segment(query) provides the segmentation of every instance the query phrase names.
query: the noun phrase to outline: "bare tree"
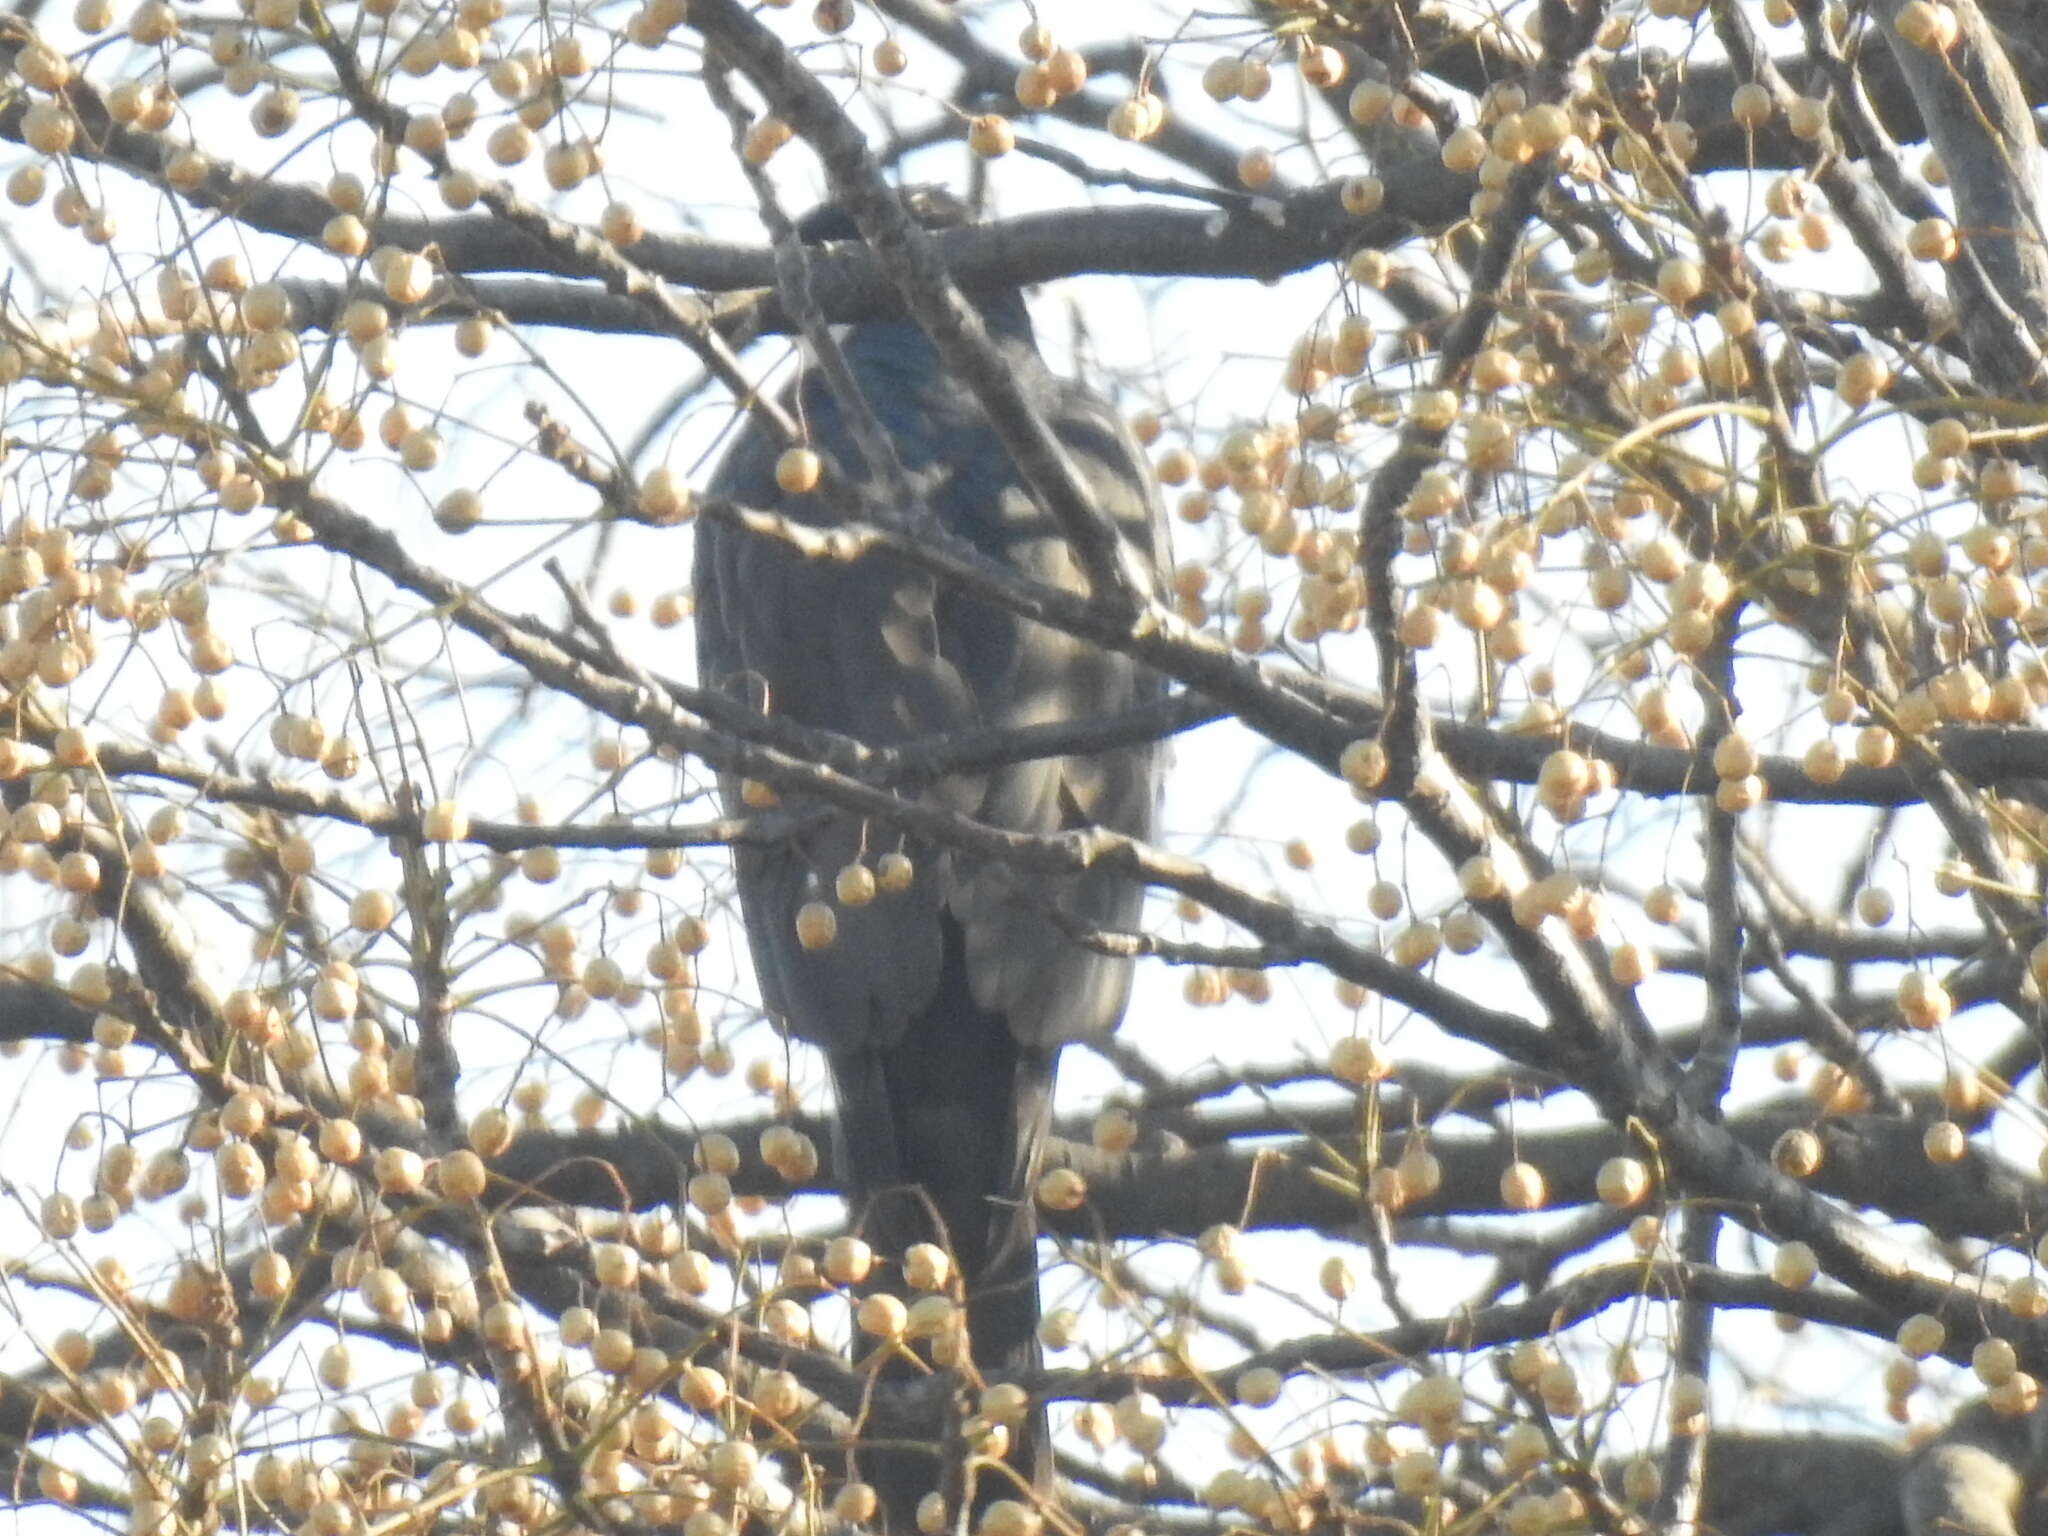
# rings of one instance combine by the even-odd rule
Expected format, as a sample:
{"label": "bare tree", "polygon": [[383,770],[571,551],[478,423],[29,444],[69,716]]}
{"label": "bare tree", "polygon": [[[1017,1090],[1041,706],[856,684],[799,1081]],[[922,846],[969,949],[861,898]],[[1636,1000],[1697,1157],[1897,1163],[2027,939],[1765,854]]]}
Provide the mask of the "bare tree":
{"label": "bare tree", "polygon": [[[10,1501],[129,1531],[810,1530],[883,1520],[862,1459],[914,1445],[945,1472],[915,1523],[1025,1536],[1043,1529],[1871,1532],[2041,1530],[2048,1242],[2039,1064],[2048,1029],[2048,665],[2046,12],[2038,0],[1285,3],[1224,12],[821,0],[807,13],[730,1],[252,0],[243,8],[82,0],[0,18],[10,280],[0,312],[0,1042],[10,1109],[0,1170],[0,1461]],[[890,900],[912,846],[1048,891],[1086,875],[1153,893],[1129,931],[1046,902],[1069,944],[1140,962],[1126,1030],[1079,1053],[1035,1188],[1043,1362],[977,1369],[961,1276],[849,1236],[822,1063],[764,1012],[739,933],[728,849],[800,839],[819,814],[865,835],[801,942],[833,943],[835,906]],[[860,740],[699,679],[687,635],[693,524],[825,562],[884,561],[1169,691],[1114,713]],[[836,326],[912,323],[1084,580],[1048,580],[934,530],[874,411],[857,465],[817,453],[786,362],[831,373]],[[1038,284],[1037,330],[1063,371],[1117,392],[1177,518],[1171,591],[1160,595],[968,298]],[[1177,762],[1156,835],[985,820],[958,787],[1020,763],[1150,750]],[[711,469],[741,417],[788,500],[763,507],[712,494]],[[1061,1479],[1016,1476],[1004,1447],[1049,1406]],[[980,217],[927,230],[897,189],[950,186]],[[805,245],[794,216],[825,197],[860,238]]]}

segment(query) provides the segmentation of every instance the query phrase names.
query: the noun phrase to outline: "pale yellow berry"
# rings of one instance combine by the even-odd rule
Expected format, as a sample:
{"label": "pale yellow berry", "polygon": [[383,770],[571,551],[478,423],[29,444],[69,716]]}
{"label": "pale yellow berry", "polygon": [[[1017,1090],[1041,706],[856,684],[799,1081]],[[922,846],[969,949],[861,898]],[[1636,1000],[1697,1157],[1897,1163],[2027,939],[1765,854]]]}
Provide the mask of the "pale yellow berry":
{"label": "pale yellow berry", "polygon": [[1077,1170],[1070,1168],[1053,1168],[1041,1176],[1036,1187],[1037,1202],[1051,1210],[1064,1212],[1076,1210],[1087,1201],[1087,1185],[1085,1177]]}
{"label": "pale yellow berry", "polygon": [[2012,1344],[2004,1339],[1993,1337],[1982,1340],[1973,1347],[1971,1359],[1971,1370],[1986,1387],[1997,1387],[2010,1380],[2018,1369],[2017,1352]]}
{"label": "pale yellow berry", "polygon": [[1909,1317],[1900,1325],[1896,1335],[1896,1343],[1902,1354],[1911,1359],[1925,1359],[1939,1351],[1945,1343],[1946,1331],[1944,1324],[1932,1315],[1921,1313]]}
{"label": "pale yellow berry", "polygon": [[461,841],[467,837],[469,828],[468,816],[456,802],[444,799],[433,804],[422,819],[422,835],[427,841],[448,843]]}
{"label": "pale yellow berry", "polygon": [[1515,1160],[1504,1169],[1500,1178],[1500,1193],[1503,1203],[1511,1209],[1521,1211],[1540,1210],[1547,1202],[1547,1187],[1541,1171],[1533,1164],[1523,1160]]}
{"label": "pale yellow berry", "polygon": [[1944,1119],[1930,1123],[1923,1133],[1923,1151],[1930,1162],[1945,1165],[1960,1161],[1967,1153],[1969,1144],[1967,1134],[1962,1126],[1951,1120]]}
{"label": "pale yellow berry", "polygon": [[975,154],[987,159],[992,159],[1008,154],[1016,145],[1015,130],[1009,119],[995,112],[974,117],[969,124],[968,144]]}
{"label": "pale yellow berry", "polygon": [[1637,1158],[1623,1156],[1609,1159],[1602,1164],[1596,1177],[1596,1188],[1603,1203],[1619,1208],[1627,1208],[1640,1203],[1650,1193],[1651,1177],[1648,1168]]}
{"label": "pale yellow berry", "polygon": [[795,930],[800,944],[807,950],[822,950],[832,945],[837,935],[837,917],[831,906],[823,902],[814,901],[803,904],[799,909],[795,921]]}
{"label": "pale yellow berry", "polygon": [[1914,47],[1928,52],[1945,53],[1954,47],[1960,36],[1960,24],[1956,13],[1938,0],[1909,0],[1894,17],[1894,29],[1902,39]]}
{"label": "pale yellow berry", "polygon": [[1771,1273],[1774,1280],[1789,1289],[1803,1289],[1810,1285],[1818,1274],[1818,1263],[1812,1248],[1803,1242],[1793,1241],[1780,1246],[1773,1258]]}
{"label": "pale yellow berry", "polygon": [[804,494],[816,488],[822,476],[822,461],[816,452],[804,446],[795,446],[785,450],[778,458],[775,468],[775,480],[780,489],[789,494]]}
{"label": "pale yellow berry", "polygon": [[907,1309],[902,1301],[895,1296],[878,1293],[862,1298],[856,1310],[856,1320],[862,1331],[879,1338],[894,1338],[902,1336],[907,1326]]}
{"label": "pale yellow berry", "polygon": [[1823,1148],[1818,1136],[1803,1127],[1789,1129],[1780,1135],[1772,1148],[1772,1160],[1778,1171],[1789,1177],[1803,1179],[1818,1171],[1823,1159]]}

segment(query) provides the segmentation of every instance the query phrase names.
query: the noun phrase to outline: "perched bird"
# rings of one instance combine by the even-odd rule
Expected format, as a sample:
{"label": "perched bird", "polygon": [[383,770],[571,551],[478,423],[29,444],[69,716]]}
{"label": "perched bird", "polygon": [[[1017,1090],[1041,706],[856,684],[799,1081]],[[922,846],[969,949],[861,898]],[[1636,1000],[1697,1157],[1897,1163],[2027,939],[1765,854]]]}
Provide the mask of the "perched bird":
{"label": "perched bird", "polygon": [[[1032,1179],[1049,1123],[1055,1063],[1064,1043],[1102,1037],[1119,1025],[1131,986],[1130,962],[1087,949],[1063,928],[1129,930],[1137,925],[1143,890],[1102,871],[1045,881],[837,811],[805,816],[787,840],[735,847],[737,885],[764,1003],[784,1029],[825,1053],[837,1098],[837,1158],[852,1216],[883,1261],[898,1262],[907,1244],[932,1241],[950,1250],[966,1289],[972,1359],[981,1370],[1021,1368],[1034,1360],[1038,1311]],[[1114,716],[1161,697],[1163,680],[1122,657],[959,593],[885,552],[850,560],[805,559],[780,541],[700,522],[694,572],[700,677],[777,715],[884,746],[965,729],[1016,727]],[[1036,582],[1080,593],[1087,584],[1056,524],[1027,494],[989,422],[912,320],[855,323],[839,333],[851,374],[938,524]],[[1103,511],[1156,573],[1165,557],[1164,515],[1149,467],[1106,398],[1048,370],[1018,289],[970,293],[995,344],[1065,447]],[[1008,763],[930,784],[925,799],[997,828],[1039,834],[1094,825],[1144,837],[1153,827],[1160,767],[1156,743]],[[833,521],[820,495],[783,493],[774,476],[781,445],[752,423],[743,427],[708,487],[715,495],[815,524]],[[816,368],[806,368],[787,401],[814,444],[853,477],[866,469],[839,403]],[[799,938],[798,910],[815,901],[833,905],[837,935],[822,948]],[[859,238],[850,220],[829,205],[798,226],[807,241]],[[1044,1455],[1042,1419],[1019,1430],[1012,1463],[1037,1476]],[[928,226],[956,220],[957,203],[926,193],[911,206]],[[930,1459],[893,1479],[934,1486]],[[850,865],[884,876],[870,898],[867,878]],[[728,780],[722,794],[737,809],[740,786]]]}

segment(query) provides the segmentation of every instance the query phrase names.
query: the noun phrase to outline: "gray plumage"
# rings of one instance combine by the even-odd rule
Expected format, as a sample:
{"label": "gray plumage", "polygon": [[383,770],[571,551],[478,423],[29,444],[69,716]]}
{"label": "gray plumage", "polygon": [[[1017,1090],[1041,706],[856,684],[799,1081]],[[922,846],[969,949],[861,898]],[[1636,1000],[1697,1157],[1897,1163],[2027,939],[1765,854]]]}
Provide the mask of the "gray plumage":
{"label": "gray plumage", "polygon": [[[735,849],[737,883],[765,1004],[787,1030],[825,1051],[838,1100],[838,1160],[855,1217],[887,1260],[915,1240],[945,1241],[967,1282],[973,1357],[986,1370],[1030,1362],[1037,1318],[1035,1228],[1028,1187],[1049,1120],[1053,1067],[1062,1044],[1104,1036],[1122,1019],[1131,966],[1078,946],[1045,911],[1048,905],[1086,927],[1134,929],[1143,891],[1103,872],[1043,883],[837,812],[783,843]],[[1123,658],[962,595],[886,553],[844,563],[800,557],[777,541],[700,523],[694,576],[701,676],[784,717],[884,746],[972,727],[1011,727],[1112,716],[1160,697],[1162,681]],[[893,320],[849,327],[841,343],[852,373],[940,524],[988,556],[1042,583],[1078,592],[1087,585],[1056,525],[1025,493],[990,425],[914,323]],[[1058,434],[1102,509],[1156,569],[1165,558],[1164,520],[1151,472],[1107,400],[1045,367],[1019,293],[975,295],[993,341]],[[1149,836],[1157,797],[1158,749],[1148,744],[1103,754],[1018,762],[931,785],[926,798],[995,827],[1043,834],[1089,824]],[[794,918],[805,901],[829,899],[842,866],[900,849],[914,864],[911,888],[837,911],[837,941],[815,952],[798,943]],[[708,487],[713,494],[815,523],[831,520],[819,495],[783,496],[773,481],[778,444],[746,424]],[[863,468],[840,407],[813,368],[788,401],[818,447],[854,476]],[[835,232],[829,215],[808,232]]]}

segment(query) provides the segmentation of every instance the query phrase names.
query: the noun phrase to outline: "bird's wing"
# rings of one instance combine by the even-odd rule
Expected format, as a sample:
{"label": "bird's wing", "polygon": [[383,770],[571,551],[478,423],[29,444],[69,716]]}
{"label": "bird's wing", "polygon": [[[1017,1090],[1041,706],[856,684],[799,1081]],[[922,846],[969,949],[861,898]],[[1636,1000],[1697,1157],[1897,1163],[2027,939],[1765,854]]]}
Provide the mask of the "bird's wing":
{"label": "bird's wing", "polygon": [[[1004,1015],[1019,1039],[1047,1046],[1102,1036],[1118,1025],[1129,994],[1130,963],[1086,950],[1046,909],[1085,929],[1127,930],[1137,926],[1144,890],[1126,878],[1099,871],[1043,882],[1002,864],[953,862],[947,903],[965,925],[969,973],[978,1003]],[[1091,825],[1147,839],[1154,826],[1162,749],[1148,743],[1101,754],[1068,756],[1010,765],[987,774],[975,813],[991,825],[1041,834]],[[974,672],[983,722],[1007,727],[1111,717],[1162,697],[1165,679],[1116,653],[1052,629],[1005,616],[1013,645],[1008,673]],[[1164,515],[1150,468],[1110,403],[1091,389],[1043,375],[1047,415],[1098,503],[1162,584],[1166,547]],[[1087,584],[1070,547],[1014,485],[999,498],[1007,534],[1006,560],[1041,583],[1079,593]],[[979,626],[965,613],[941,632],[971,634]]]}
{"label": "bird's wing", "polygon": [[[778,541],[706,523],[697,528],[694,578],[700,676],[776,714],[883,745],[944,728],[967,717],[972,703],[955,668],[939,651],[928,578],[881,554],[846,563],[803,558]],[[930,878],[862,907],[839,907],[837,941],[825,950],[807,950],[796,940],[796,911],[809,900],[831,900],[836,873],[847,864],[897,847],[893,832],[838,815],[804,817],[804,829],[786,843],[740,846],[734,857],[746,927],[765,1003],[798,1036],[826,1048],[886,1042],[929,1002],[940,970],[939,895]],[[710,493],[758,508],[778,508],[786,500],[774,482],[775,447],[766,433],[747,427],[711,480]],[[737,783],[722,784],[727,805],[737,808]]]}

